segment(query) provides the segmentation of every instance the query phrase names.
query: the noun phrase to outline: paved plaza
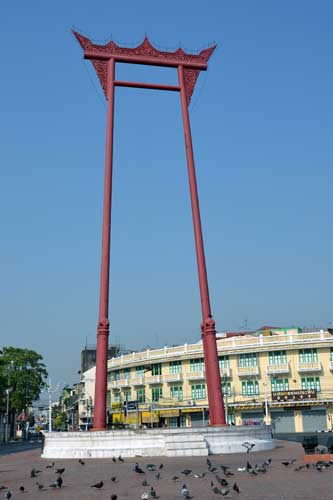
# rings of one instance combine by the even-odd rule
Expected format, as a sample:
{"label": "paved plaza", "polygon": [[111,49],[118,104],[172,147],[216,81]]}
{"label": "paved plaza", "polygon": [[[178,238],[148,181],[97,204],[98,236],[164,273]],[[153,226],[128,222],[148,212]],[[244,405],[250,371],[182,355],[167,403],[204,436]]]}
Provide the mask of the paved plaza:
{"label": "paved plaza", "polygon": [[[210,457],[213,471],[208,471],[206,457],[180,458],[163,457],[151,459],[147,458],[125,459],[124,463],[118,462],[114,463],[111,459],[84,460],[84,466],[76,460],[56,460],[53,468],[45,468],[53,461],[40,459],[40,450],[32,450],[0,457],[0,485],[8,486],[12,494],[12,499],[21,498],[25,500],[45,498],[50,499],[110,499],[112,494],[117,495],[117,500],[128,499],[137,500],[153,486],[161,500],[172,500],[181,499],[181,486],[185,483],[193,500],[203,500],[223,498],[221,494],[212,492],[211,480],[217,487],[221,488],[216,479],[216,475],[227,480],[230,486],[230,491],[225,498],[253,500],[319,500],[333,498],[333,466],[320,471],[313,467],[295,472],[295,467],[303,463],[304,453],[300,444],[278,440],[276,449],[266,452],[217,456]],[[253,467],[261,464],[270,457],[272,461],[266,473],[250,474],[246,471],[241,472],[236,469],[246,465],[247,458]],[[63,482],[62,488],[52,488],[48,485],[54,482],[57,476],[55,469],[64,467],[66,471],[62,474]],[[221,465],[229,466],[234,475],[226,477],[221,469]],[[133,471],[136,460],[146,474],[140,474]],[[150,463],[156,464],[157,472],[149,472],[145,466]],[[31,478],[30,474],[32,467],[41,471],[36,478]],[[294,465],[284,466],[281,462],[290,459],[297,459]],[[98,490],[89,486],[103,480],[103,487]],[[231,489],[235,481],[238,485],[240,493]],[[193,471],[187,476],[181,473],[185,468]],[[4,498],[7,490],[1,490],[0,498]],[[204,478],[193,477],[205,472]],[[24,487],[24,494],[19,491],[20,485]],[[38,490],[37,482],[45,487]],[[141,485],[145,479],[150,486]],[[111,477],[117,477],[116,482],[111,482]],[[155,477],[159,471],[160,479]],[[180,480],[173,480],[174,475]],[[163,468],[158,468],[162,462]]]}

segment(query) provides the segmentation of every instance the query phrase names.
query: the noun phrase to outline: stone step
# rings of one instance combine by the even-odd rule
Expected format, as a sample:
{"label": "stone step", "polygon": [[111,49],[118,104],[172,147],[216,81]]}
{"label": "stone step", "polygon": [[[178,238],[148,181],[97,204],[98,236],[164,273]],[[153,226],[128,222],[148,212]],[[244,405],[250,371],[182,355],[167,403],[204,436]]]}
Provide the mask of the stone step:
{"label": "stone step", "polygon": [[203,442],[204,440],[203,436],[199,434],[189,434],[185,435],[179,434],[172,434],[174,435],[165,436],[165,441],[166,443],[179,442],[185,442],[183,443],[190,442]]}
{"label": "stone step", "polygon": [[166,451],[166,456],[175,457],[180,457],[199,456],[208,456],[208,450],[207,448],[203,449],[204,448],[200,449],[196,448],[194,449],[182,449],[178,450],[168,449]]}

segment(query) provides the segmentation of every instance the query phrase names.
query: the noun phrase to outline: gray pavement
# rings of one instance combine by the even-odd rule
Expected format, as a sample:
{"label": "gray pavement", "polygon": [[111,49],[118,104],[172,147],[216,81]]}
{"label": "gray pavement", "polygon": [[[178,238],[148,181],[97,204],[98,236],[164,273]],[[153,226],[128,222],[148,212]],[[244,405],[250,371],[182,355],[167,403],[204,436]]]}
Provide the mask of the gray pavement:
{"label": "gray pavement", "polygon": [[0,447],[0,456],[16,453],[27,451],[35,449],[41,449],[42,443],[41,441],[34,440],[32,441],[24,441],[10,442],[5,444],[1,444]]}
{"label": "gray pavement", "polygon": [[[215,476],[218,472],[220,477],[224,477],[220,465],[229,465],[235,475],[226,478],[231,487],[236,480],[240,490],[239,494],[232,490],[225,498],[253,500],[321,500],[333,498],[332,488],[333,482],[333,466],[320,472],[314,468],[306,469],[296,472],[294,465],[286,467],[280,461],[292,458],[297,459],[297,464],[302,463],[304,455],[300,444],[291,442],[279,441],[276,449],[269,452],[262,452],[208,457],[217,468],[216,472],[207,472],[206,457],[146,459],[148,458],[125,459],[124,463],[113,463],[112,459],[98,459],[84,460],[85,465],[81,465],[77,460],[55,460],[55,467],[47,470],[46,465],[53,461],[40,459],[40,450],[27,451],[0,457],[0,485],[8,486],[12,494],[12,499],[21,498],[25,500],[46,498],[51,499],[110,499],[112,493],[117,495],[118,500],[126,499],[139,500],[143,492],[151,488],[142,486],[143,478],[155,488],[161,500],[174,500],[182,498],[180,492],[182,484],[186,484],[194,500],[206,500],[223,498],[212,491],[211,481],[218,485]],[[269,457],[273,459],[267,473],[254,476],[244,472],[237,471],[238,467],[245,465],[248,458],[252,464],[259,464]],[[48,486],[56,479],[55,468],[66,467],[63,477],[64,483],[62,488],[53,489]],[[161,476],[158,480],[154,473],[146,471],[147,463],[164,464],[160,472]],[[136,460],[147,473],[139,475],[132,470]],[[37,479],[29,477],[32,466],[41,470]],[[104,485],[99,491],[89,486],[99,481],[103,481]],[[187,477],[180,472],[185,468],[193,470],[191,474]],[[205,477],[201,479],[195,478],[192,474],[206,472]],[[45,486],[44,490],[38,490],[36,481]],[[21,485],[26,489],[24,494],[18,492]],[[179,476],[181,480],[173,481],[172,476]],[[112,476],[117,476],[117,482],[110,481]]]}

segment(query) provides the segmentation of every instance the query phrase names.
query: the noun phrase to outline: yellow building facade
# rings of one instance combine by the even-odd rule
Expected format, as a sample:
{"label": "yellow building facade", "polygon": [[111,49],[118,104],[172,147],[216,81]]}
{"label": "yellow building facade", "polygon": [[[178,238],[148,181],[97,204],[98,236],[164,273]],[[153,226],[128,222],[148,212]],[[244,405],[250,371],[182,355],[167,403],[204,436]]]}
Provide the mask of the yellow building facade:
{"label": "yellow building facade", "polygon": [[[217,342],[222,386],[228,422],[232,425],[257,425],[265,422],[271,425],[276,433],[324,430],[332,430],[333,406],[333,336],[327,331],[303,332],[296,328],[283,329],[268,329],[245,335],[218,338]],[[174,427],[207,425],[209,421],[208,404],[202,343],[200,343],[136,352],[111,359],[108,363],[108,420],[111,425],[119,424]]]}

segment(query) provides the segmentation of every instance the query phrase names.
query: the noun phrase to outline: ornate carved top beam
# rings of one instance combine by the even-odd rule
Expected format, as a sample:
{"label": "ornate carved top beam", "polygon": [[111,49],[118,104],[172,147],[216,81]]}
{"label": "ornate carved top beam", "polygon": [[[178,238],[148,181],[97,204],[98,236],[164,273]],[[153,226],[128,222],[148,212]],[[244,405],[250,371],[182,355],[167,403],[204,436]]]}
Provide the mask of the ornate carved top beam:
{"label": "ornate carved top beam", "polygon": [[172,67],[177,67],[181,64],[184,68],[184,78],[187,103],[189,105],[200,70],[206,71],[208,61],[212,53],[217,46],[215,45],[203,50],[198,54],[189,54],[185,52],[180,48],[173,52],[160,51],[154,47],[146,36],[141,44],[134,48],[120,47],[115,42],[111,41],[104,45],[98,45],[93,43],[86,37],[74,31],[73,32],[84,51],[84,57],[91,60],[93,64],[105,94],[106,96],[107,68],[107,60],[111,58],[118,62],[147,65],[152,65]]}

